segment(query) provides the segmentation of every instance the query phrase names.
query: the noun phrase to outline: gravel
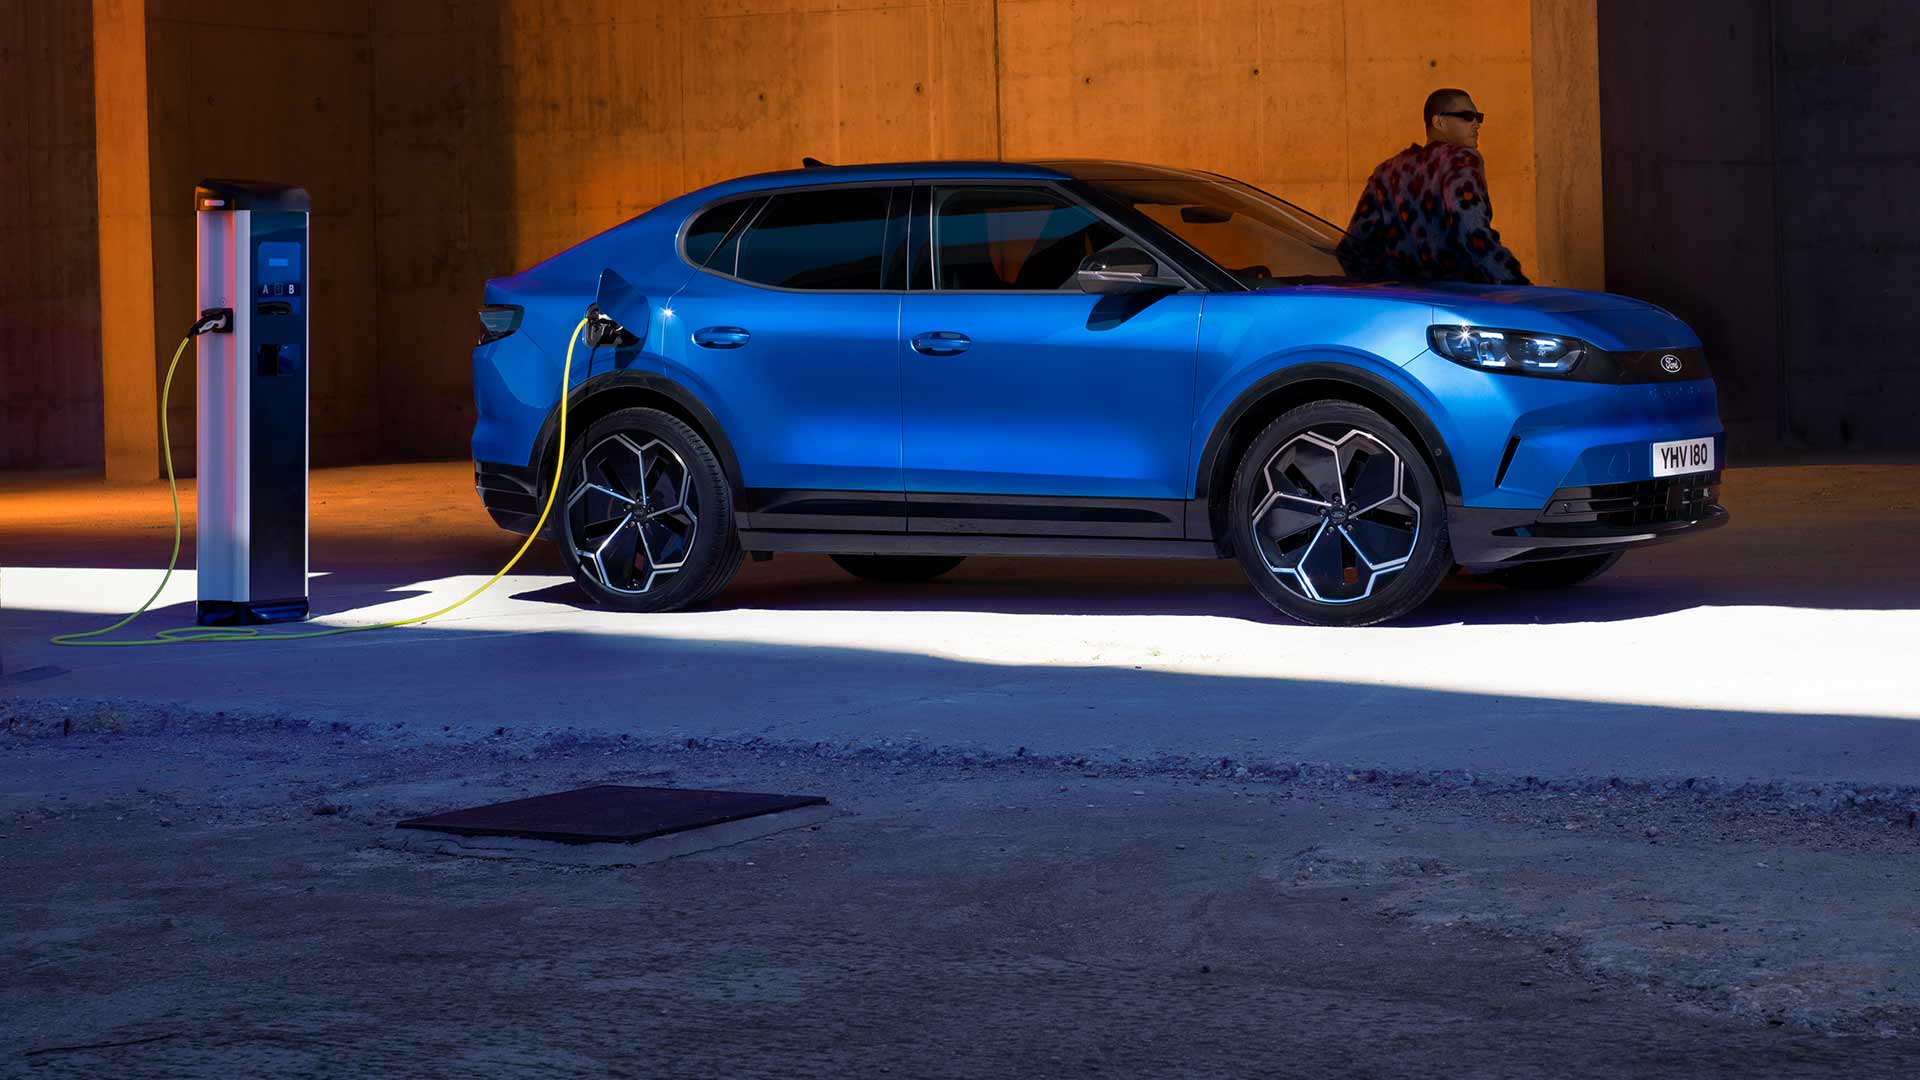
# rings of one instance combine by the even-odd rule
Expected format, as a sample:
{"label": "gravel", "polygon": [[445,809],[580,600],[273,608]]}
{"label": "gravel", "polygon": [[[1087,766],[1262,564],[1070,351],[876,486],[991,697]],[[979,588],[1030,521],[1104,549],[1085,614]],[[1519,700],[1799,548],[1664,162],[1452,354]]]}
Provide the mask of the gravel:
{"label": "gravel", "polygon": [[[649,740],[501,732],[469,742],[266,715],[15,699],[0,707],[0,876],[23,885],[0,892],[0,965],[15,973],[0,1026],[0,1073],[31,1062],[35,1075],[877,1075],[882,1064],[902,1075],[1408,1075],[1913,1075],[1920,1070],[1920,929],[1910,902],[1920,881],[1909,791],[1690,782],[1391,774],[1324,763],[1129,761],[740,739]],[[488,863],[394,852],[378,842],[401,818],[605,781],[827,794],[842,814],[825,825],[649,866],[610,870]]]}

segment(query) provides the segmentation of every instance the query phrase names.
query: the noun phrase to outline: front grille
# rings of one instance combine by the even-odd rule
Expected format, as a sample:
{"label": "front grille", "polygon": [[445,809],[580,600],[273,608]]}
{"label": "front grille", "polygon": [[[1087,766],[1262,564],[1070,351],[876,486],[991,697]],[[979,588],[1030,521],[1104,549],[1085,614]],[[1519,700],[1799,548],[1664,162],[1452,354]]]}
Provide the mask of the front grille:
{"label": "front grille", "polygon": [[1539,518],[1540,524],[1595,524],[1630,528],[1638,526],[1701,520],[1714,508],[1722,474],[1716,471],[1633,482],[1558,489]]}
{"label": "front grille", "polygon": [[[1580,366],[1589,369],[1589,380],[1627,384],[1677,382],[1708,379],[1710,375],[1702,348],[1674,348],[1615,352],[1593,350]],[[1676,366],[1670,371],[1662,364],[1665,360]]]}

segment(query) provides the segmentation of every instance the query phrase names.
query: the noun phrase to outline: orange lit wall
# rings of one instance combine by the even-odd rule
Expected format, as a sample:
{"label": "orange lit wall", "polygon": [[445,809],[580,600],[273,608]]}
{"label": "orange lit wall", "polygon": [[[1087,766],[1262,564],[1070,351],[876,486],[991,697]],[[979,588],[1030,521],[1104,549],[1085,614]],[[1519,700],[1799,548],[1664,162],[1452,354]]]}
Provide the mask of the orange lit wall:
{"label": "orange lit wall", "polygon": [[[1244,177],[1344,226],[1371,167],[1421,137],[1420,104],[1433,87],[1464,85],[1491,116],[1482,135],[1499,228],[1535,278],[1599,288],[1598,124],[1536,150],[1535,72],[1544,64],[1550,82],[1547,123],[1594,111],[1593,0],[1207,0],[1191,5],[1152,0],[714,0],[652,5],[511,2],[435,16],[414,12],[406,30],[445,44],[445,56],[408,48],[376,51],[376,100],[383,115],[415,101],[413,113],[380,120],[403,125],[408,146],[429,148],[432,163],[419,168],[388,154],[392,130],[376,132],[382,215],[379,242],[388,298],[463,326],[484,274],[521,268],[690,188],[749,172],[795,167],[808,154],[835,163],[930,158],[1108,157],[1193,166]],[[424,370],[393,387],[430,426],[431,453],[458,453],[466,432],[467,365],[424,327],[382,323],[382,372],[413,364]],[[1536,175],[1553,174],[1552,219],[1539,221]],[[474,151],[446,147],[432,125],[444,117]],[[1544,56],[1533,51],[1535,21],[1555,34]],[[450,241],[474,258],[440,259]],[[1549,265],[1539,264],[1543,231],[1552,243]],[[405,185],[406,200],[386,197],[396,182]],[[475,62],[497,49],[497,69]],[[465,280],[441,273],[457,262]]]}
{"label": "orange lit wall", "polygon": [[652,12],[593,4],[571,21],[529,0],[506,6],[511,182],[517,222],[516,256],[528,262],[692,186],[750,171],[793,167],[804,154],[839,163],[926,157],[1107,157],[1188,165],[1245,177],[1343,225],[1367,173],[1381,160],[1421,137],[1420,102],[1437,85],[1465,85],[1492,116],[1483,135],[1500,228],[1529,267],[1536,255],[1532,19],[1530,0],[1360,2],[1340,0],[1226,0],[1174,5],[1160,0],[707,0]]}
{"label": "orange lit wall", "polygon": [[[265,177],[303,184],[314,196],[313,457],[316,464],[464,454],[470,427],[471,315],[486,277],[515,271],[692,187],[747,172],[796,166],[804,154],[839,163],[926,158],[1111,157],[1185,165],[1242,176],[1343,225],[1369,169],[1420,136],[1419,104],[1434,86],[1464,85],[1490,115],[1483,137],[1499,228],[1537,279],[1598,287],[1598,192],[1578,188],[1597,173],[1597,130],[1576,124],[1594,95],[1593,0],[950,0],[505,0],[264,6],[238,0],[145,0],[153,280],[146,284],[155,354],[167,353],[192,310],[190,185],[203,174]],[[181,395],[170,415],[190,461],[191,399]],[[120,11],[140,0],[92,0]]]}

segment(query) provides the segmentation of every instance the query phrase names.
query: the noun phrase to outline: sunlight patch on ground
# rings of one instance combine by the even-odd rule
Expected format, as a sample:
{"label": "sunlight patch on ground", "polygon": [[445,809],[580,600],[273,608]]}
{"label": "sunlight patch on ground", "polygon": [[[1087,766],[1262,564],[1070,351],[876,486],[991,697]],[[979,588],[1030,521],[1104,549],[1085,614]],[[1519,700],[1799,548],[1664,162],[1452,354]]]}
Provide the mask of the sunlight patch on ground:
{"label": "sunlight patch on ground", "polygon": [[[1818,610],[1776,607],[1701,607],[1618,622],[1457,625],[1328,629],[1205,615],[1016,614],[934,610],[848,611],[739,609],[642,616],[515,597],[566,584],[558,575],[512,575],[467,605],[426,626],[329,641],[365,649],[432,630],[586,634],[630,642],[639,651],[651,640],[841,649],[994,665],[1133,669],[1240,678],[1304,679],[1541,699],[1813,715],[1854,715],[1920,719],[1920,666],[1912,662],[1912,643],[1920,640],[1920,612]],[[159,571],[64,568],[0,568],[0,614],[37,616],[36,627],[53,633],[49,613],[117,616],[137,605],[159,581]],[[452,602],[487,580],[483,575],[457,575],[395,587],[366,585],[358,606],[331,608],[355,593],[315,582],[313,627],[371,623],[419,615]],[[177,572],[155,608],[192,603],[195,583],[192,572]],[[139,636],[179,620],[179,609],[152,612],[115,635]],[[61,624],[57,632],[96,628]],[[413,662],[396,649],[393,664]]]}

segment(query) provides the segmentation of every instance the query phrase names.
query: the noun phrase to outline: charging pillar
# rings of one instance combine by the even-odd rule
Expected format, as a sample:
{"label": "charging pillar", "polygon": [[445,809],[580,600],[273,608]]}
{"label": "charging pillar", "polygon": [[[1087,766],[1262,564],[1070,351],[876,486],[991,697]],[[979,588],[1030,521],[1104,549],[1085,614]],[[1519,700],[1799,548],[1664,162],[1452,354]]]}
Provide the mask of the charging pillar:
{"label": "charging pillar", "polygon": [[203,625],[239,625],[303,619],[308,615],[308,247],[310,200],[305,190],[252,181],[208,179],[196,188],[198,304],[201,310],[231,309],[231,330],[197,336],[197,622]]}

